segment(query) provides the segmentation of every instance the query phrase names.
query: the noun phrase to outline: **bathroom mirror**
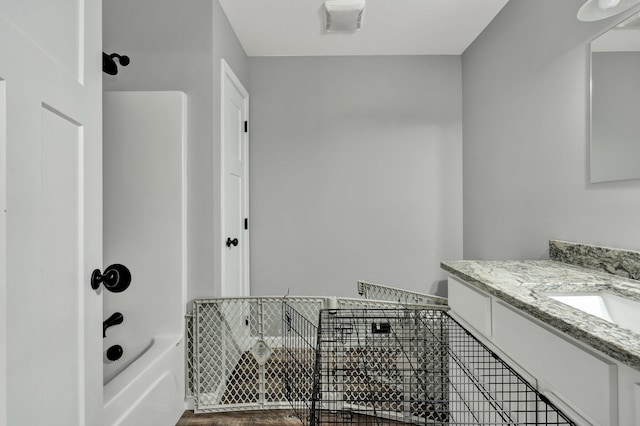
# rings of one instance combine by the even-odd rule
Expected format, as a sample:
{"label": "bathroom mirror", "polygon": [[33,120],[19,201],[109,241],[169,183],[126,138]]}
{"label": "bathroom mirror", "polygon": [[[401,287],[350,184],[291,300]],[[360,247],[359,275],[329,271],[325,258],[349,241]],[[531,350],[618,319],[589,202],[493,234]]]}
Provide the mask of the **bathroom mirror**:
{"label": "bathroom mirror", "polygon": [[640,15],[636,14],[609,30],[591,42],[591,134],[590,157],[590,179],[591,183],[640,178]]}

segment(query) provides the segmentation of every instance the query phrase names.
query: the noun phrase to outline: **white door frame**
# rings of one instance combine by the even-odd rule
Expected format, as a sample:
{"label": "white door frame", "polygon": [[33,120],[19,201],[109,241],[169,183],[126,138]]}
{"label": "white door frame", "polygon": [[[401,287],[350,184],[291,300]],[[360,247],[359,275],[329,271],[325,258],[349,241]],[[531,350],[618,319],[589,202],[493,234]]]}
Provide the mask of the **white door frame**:
{"label": "white door frame", "polygon": [[7,377],[6,373],[7,351],[7,320],[6,315],[7,309],[6,302],[7,298],[6,283],[6,241],[7,237],[6,226],[6,90],[4,81],[0,78],[0,425],[7,425],[7,408],[6,404],[7,392]]}
{"label": "white door frame", "polygon": [[[220,222],[219,227],[220,231],[220,293],[221,297],[225,297],[224,291],[225,287],[224,282],[226,274],[225,267],[225,261],[226,251],[224,245],[226,240],[225,219],[225,158],[224,137],[225,139],[224,116],[225,82],[228,79],[236,88],[242,96],[244,101],[245,118],[248,123],[249,117],[249,94],[226,61],[222,57],[221,64],[220,118],[221,116],[220,135],[221,146],[220,165],[221,175],[220,188]],[[242,294],[246,296],[250,295],[250,233],[248,228],[244,233],[241,246],[242,254],[244,261],[244,280]],[[246,216],[248,219],[249,203],[249,131],[243,133],[243,151],[245,156],[244,167],[243,200]]]}

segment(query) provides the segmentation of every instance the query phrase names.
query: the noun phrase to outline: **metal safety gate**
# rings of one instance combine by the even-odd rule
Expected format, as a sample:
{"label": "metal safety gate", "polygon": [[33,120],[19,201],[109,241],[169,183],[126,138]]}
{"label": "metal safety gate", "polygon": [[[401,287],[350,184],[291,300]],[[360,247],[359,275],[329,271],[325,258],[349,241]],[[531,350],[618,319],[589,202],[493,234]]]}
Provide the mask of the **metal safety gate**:
{"label": "metal safety gate", "polygon": [[[195,413],[267,409],[291,408],[284,394],[283,374],[284,364],[284,348],[282,324],[282,297],[198,299],[194,301],[193,313],[186,317],[187,330],[186,391],[193,399]],[[398,307],[397,303],[389,301],[376,301],[361,299],[309,297],[286,297],[288,305],[294,307],[300,316],[316,326],[321,309],[327,307],[352,308],[375,307]]]}
{"label": "metal safety gate", "polygon": [[303,425],[344,424],[398,425],[402,424],[529,425],[574,425],[516,372],[448,315],[445,298],[359,281],[358,292],[363,298],[281,297],[229,298],[194,300],[193,313],[187,315],[187,394],[193,397],[195,413],[248,410],[293,408]]}
{"label": "metal safety gate", "polygon": [[433,295],[421,293],[363,281],[358,281],[357,286],[358,294],[366,299],[392,301],[407,305],[448,305],[448,299]]}
{"label": "metal safety gate", "polygon": [[[230,298],[195,300],[192,315],[188,317],[189,338],[187,357],[187,389],[193,397],[195,413],[225,411],[289,408],[283,393],[282,372],[282,298],[265,298]],[[300,314],[310,319],[316,319],[325,302],[323,298],[297,297],[290,298],[290,302]]]}

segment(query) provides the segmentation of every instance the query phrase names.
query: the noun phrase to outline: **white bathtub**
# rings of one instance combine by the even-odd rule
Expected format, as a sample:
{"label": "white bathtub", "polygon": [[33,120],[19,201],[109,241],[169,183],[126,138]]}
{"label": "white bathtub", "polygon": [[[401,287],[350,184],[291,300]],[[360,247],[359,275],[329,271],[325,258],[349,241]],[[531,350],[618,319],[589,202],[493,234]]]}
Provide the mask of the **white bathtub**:
{"label": "white bathtub", "polygon": [[184,361],[184,341],[182,335],[156,336],[149,348],[137,359],[104,386],[104,426],[174,426],[185,410]]}

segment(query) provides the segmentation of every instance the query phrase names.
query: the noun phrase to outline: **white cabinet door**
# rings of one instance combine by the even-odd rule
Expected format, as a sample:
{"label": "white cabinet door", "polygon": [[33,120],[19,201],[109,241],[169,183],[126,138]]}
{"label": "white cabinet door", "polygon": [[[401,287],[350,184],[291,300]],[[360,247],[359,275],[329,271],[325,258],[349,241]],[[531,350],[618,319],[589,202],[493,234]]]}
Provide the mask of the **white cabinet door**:
{"label": "white cabinet door", "polygon": [[449,277],[448,282],[448,292],[449,304],[452,310],[479,332],[486,337],[491,337],[492,331],[491,297],[490,296],[472,288],[468,285],[453,277]]}
{"label": "white cabinet door", "polygon": [[591,353],[533,321],[503,302],[494,302],[494,340],[498,347],[511,356],[534,375],[545,387],[549,387],[551,391],[574,408],[578,413],[594,424],[605,426],[618,426],[617,383],[617,371],[615,363]]}
{"label": "white cabinet door", "polygon": [[0,321],[0,327],[6,327],[6,345],[1,345],[6,357],[6,403],[0,404],[0,421],[12,425],[101,425],[102,395],[101,294],[90,288],[91,269],[101,267],[102,228],[101,158],[101,0],[1,0],[0,5],[0,98],[3,129],[6,139],[6,184],[0,178],[0,200],[6,197],[6,256],[1,262],[6,269],[6,321]]}

